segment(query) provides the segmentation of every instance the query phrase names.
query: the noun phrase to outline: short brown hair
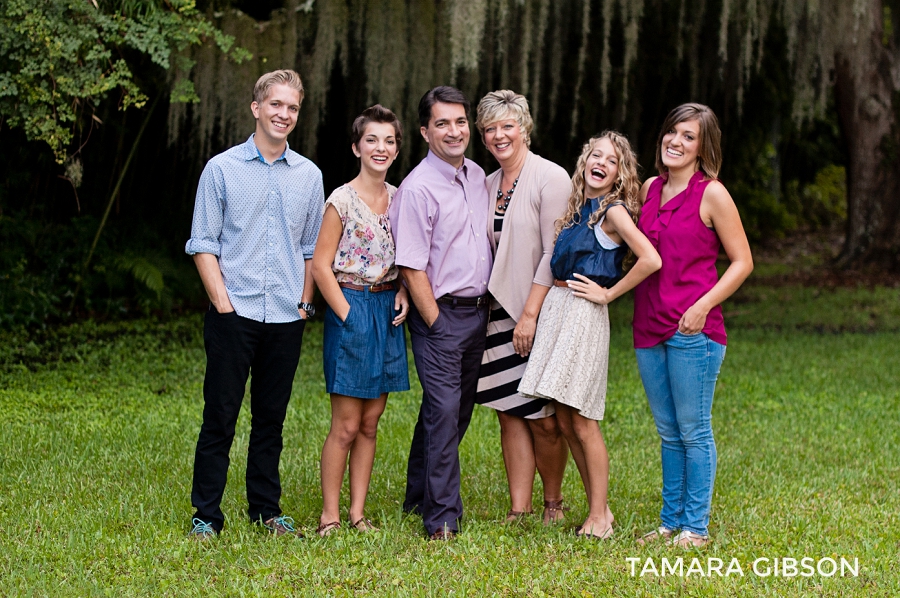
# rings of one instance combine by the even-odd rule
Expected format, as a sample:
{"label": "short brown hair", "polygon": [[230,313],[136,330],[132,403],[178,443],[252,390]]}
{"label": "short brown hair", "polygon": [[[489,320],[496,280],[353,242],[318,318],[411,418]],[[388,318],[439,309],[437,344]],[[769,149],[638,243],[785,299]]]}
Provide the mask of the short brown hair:
{"label": "short brown hair", "polygon": [[354,121],[351,130],[351,142],[353,146],[357,147],[365,132],[366,126],[372,122],[390,124],[394,127],[396,147],[399,152],[402,140],[402,126],[400,120],[393,111],[378,104],[365,109]]}
{"label": "short brown hair", "polygon": [[462,105],[467,116],[471,108],[470,103],[462,91],[450,86],[438,86],[425,93],[420,100],[418,107],[418,115],[420,127],[427,128],[431,118],[433,105],[437,103],[457,104]]}
{"label": "short brown hair", "polygon": [[527,98],[510,90],[497,90],[489,93],[482,98],[477,107],[476,126],[484,141],[484,128],[488,125],[506,119],[513,119],[518,123],[524,139],[526,147],[530,147],[530,137],[534,124],[529,108]]}
{"label": "short brown hair", "polygon": [[700,123],[698,159],[698,166],[707,179],[717,179],[722,164],[721,133],[716,115],[708,106],[697,103],[685,103],[673,109],[666,118],[661,129],[656,146],[656,167],[660,175],[668,172],[668,168],[663,164],[661,156],[661,148],[663,137],[679,123],[691,120],[696,120]]}
{"label": "short brown hair", "polygon": [[288,69],[281,69],[262,75],[257,81],[254,87],[253,94],[253,102],[262,103],[268,96],[270,91],[273,86],[283,84],[295,90],[299,93],[299,102],[301,105],[304,98],[304,88],[300,76],[296,71]]}

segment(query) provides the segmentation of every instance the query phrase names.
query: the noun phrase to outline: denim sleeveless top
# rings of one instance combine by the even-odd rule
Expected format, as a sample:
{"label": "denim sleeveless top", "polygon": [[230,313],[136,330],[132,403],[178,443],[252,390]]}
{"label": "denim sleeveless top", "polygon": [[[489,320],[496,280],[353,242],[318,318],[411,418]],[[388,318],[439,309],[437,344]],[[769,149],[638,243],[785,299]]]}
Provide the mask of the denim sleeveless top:
{"label": "denim sleeveless top", "polygon": [[[574,280],[573,273],[582,274],[602,286],[607,288],[615,284],[622,276],[622,262],[628,248],[624,243],[613,249],[607,249],[601,246],[594,232],[588,225],[591,214],[599,208],[601,198],[588,200],[581,209],[578,222],[562,230],[557,238],[550,264],[552,275],[558,280]],[[614,202],[605,208],[604,213],[613,205],[624,205],[620,202]],[[600,226],[599,222],[594,226]]]}
{"label": "denim sleeveless top", "polygon": [[[657,250],[662,260],[662,268],[636,286],[633,331],[635,348],[649,348],[664,342],[674,335],[683,314],[718,282],[716,263],[721,244],[717,233],[705,225],[700,216],[700,205],[705,189],[711,181],[705,181],[701,170],[694,174],[685,190],[671,199],[660,208],[661,191],[667,175],[659,176],[651,185],[638,222],[638,229],[644,233]],[[703,331],[713,341],[725,345],[727,340],[721,306],[717,306],[709,312]]]}

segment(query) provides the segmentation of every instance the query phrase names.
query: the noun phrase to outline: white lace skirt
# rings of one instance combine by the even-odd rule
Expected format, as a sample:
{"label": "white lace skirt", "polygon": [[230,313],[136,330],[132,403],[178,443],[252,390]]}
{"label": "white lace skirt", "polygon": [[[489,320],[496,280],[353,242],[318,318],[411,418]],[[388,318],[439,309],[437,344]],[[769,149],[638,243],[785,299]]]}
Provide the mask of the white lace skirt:
{"label": "white lace skirt", "polygon": [[554,286],[549,291],[540,313],[534,345],[518,390],[523,395],[550,399],[577,409],[583,417],[595,420],[603,420],[606,399],[610,332],[607,306],[576,298],[568,288]]}

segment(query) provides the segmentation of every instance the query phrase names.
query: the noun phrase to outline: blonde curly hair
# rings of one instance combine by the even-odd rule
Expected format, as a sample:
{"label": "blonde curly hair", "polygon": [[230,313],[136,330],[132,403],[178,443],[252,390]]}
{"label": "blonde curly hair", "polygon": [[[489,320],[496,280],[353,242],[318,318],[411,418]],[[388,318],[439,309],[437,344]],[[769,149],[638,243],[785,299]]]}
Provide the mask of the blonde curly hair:
{"label": "blonde curly hair", "polygon": [[637,159],[626,137],[616,131],[608,130],[586,142],[578,159],[572,179],[572,190],[565,215],[556,221],[556,236],[564,229],[577,223],[580,217],[580,211],[586,202],[584,172],[587,159],[593,150],[596,143],[605,138],[611,142],[615,150],[618,161],[618,177],[611,191],[605,195],[598,209],[592,213],[587,225],[593,227],[599,220],[601,215],[609,204],[619,201],[623,202],[630,213],[633,221],[637,223],[641,208],[639,196],[641,185],[639,178]]}

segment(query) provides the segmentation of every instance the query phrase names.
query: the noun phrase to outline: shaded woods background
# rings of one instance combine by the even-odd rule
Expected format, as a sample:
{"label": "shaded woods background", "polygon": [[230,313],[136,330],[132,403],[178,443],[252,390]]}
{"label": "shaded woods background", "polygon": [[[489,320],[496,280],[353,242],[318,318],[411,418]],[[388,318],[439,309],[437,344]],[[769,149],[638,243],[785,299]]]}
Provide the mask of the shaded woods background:
{"label": "shaded woods background", "polygon": [[[215,25],[252,53],[254,58],[236,66],[210,45],[191,51],[195,66],[183,73],[195,83],[199,103],[169,104],[168,87],[174,76],[139,55],[131,57],[136,82],[151,99],[144,108],[121,111],[113,93],[76,127],[76,140],[64,165],[57,164],[46,144],[28,141],[21,131],[0,123],[0,285],[0,326],[36,326],[74,315],[123,315],[203,304],[203,290],[183,246],[189,234],[196,182],[207,158],[247,138],[255,126],[249,110],[252,85],[261,73],[286,66],[299,70],[308,90],[290,146],[315,161],[324,174],[326,193],[355,175],[357,165],[348,147],[350,121],[365,107],[378,101],[401,114],[407,139],[388,180],[397,185],[426,152],[414,114],[420,95],[436,84],[455,84],[464,90],[475,104],[486,91],[509,87],[528,96],[536,122],[532,150],[571,170],[584,140],[608,127],[627,133],[637,151],[646,177],[654,174],[655,139],[663,117],[673,106],[686,101],[706,102],[718,113],[724,134],[725,160],[721,178],[734,195],[751,238],[758,243],[799,229],[839,225],[846,216],[846,151],[831,94],[818,94],[816,78],[799,82],[789,57],[796,32],[780,15],[742,12],[728,0],[562,0],[374,1],[352,0],[212,0],[198,3]],[[146,127],[126,172],[89,268],[82,274],[82,265],[141,126]],[[470,156],[490,172],[496,167],[473,128]]]}

